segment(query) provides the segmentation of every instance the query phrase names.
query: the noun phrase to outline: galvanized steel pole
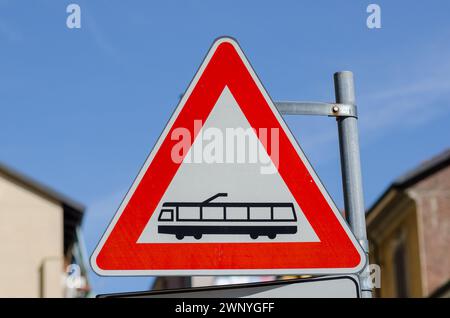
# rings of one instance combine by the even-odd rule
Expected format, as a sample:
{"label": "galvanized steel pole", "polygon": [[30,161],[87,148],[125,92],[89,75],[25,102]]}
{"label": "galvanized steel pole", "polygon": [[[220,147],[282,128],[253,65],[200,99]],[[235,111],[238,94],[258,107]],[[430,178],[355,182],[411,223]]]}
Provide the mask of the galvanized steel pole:
{"label": "galvanized steel pole", "polygon": [[[363,248],[368,258],[368,243],[366,230],[365,213],[359,146],[359,140],[357,122],[357,117],[338,117],[337,119],[339,138],[342,177],[345,209],[347,219],[354,234]],[[351,104],[355,105],[355,98],[353,76],[352,72],[346,71],[334,73],[334,79],[336,103]],[[361,289],[362,298],[371,298],[372,294],[369,267],[369,263],[359,275]]]}

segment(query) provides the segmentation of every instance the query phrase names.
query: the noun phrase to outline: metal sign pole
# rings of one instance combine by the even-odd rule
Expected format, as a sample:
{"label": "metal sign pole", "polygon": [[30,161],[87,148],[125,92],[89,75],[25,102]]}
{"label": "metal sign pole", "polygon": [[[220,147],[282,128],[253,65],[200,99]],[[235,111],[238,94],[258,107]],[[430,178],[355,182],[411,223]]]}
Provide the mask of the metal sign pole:
{"label": "metal sign pole", "polygon": [[[357,120],[356,116],[350,116],[346,117],[337,117],[341,164],[344,199],[346,217],[355,236],[358,240],[366,253],[368,260],[368,243],[366,229],[364,200],[363,193],[361,169]],[[334,79],[336,102],[339,103],[355,105],[355,98],[353,76],[352,72],[346,71],[334,73]],[[363,298],[371,298],[372,294],[369,267],[367,263],[365,268],[359,275],[361,289]]]}
{"label": "metal sign pole", "polygon": [[[342,177],[345,208],[347,219],[355,236],[364,250],[368,259],[369,250],[366,229],[364,200],[363,195],[362,180],[359,147],[359,142],[357,122],[357,111],[355,103],[355,97],[352,71],[336,72],[334,76],[336,103],[289,101],[287,102],[283,101],[275,103],[278,110],[285,115],[311,115],[336,117],[338,125]],[[369,263],[359,275],[361,290],[361,296],[364,298],[372,298],[372,286],[370,278]]]}

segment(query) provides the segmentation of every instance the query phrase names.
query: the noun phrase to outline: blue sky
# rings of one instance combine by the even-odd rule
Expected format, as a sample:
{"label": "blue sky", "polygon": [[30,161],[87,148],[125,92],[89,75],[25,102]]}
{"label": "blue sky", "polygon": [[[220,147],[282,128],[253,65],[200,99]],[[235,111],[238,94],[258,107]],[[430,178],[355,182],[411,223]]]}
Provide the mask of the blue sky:
{"label": "blue sky", "polygon": [[[87,208],[83,229],[89,255],[95,246],[160,133],[212,42],[217,36],[228,35],[237,38],[273,100],[303,100],[334,101],[332,74],[340,70],[352,70],[355,75],[366,205],[370,206],[394,178],[449,147],[450,117],[450,1],[373,1],[382,7],[382,28],[370,30],[366,26],[366,8],[370,1],[228,1],[49,1],[16,1],[0,0],[0,160],[85,204]],[[286,117],[287,122],[322,180],[339,207],[343,207],[339,162],[336,123],[332,118],[310,118]],[[102,278],[92,273],[90,277],[95,293],[148,289],[151,278]],[[81,29],[67,29],[66,24],[66,6],[73,2],[81,6]]]}

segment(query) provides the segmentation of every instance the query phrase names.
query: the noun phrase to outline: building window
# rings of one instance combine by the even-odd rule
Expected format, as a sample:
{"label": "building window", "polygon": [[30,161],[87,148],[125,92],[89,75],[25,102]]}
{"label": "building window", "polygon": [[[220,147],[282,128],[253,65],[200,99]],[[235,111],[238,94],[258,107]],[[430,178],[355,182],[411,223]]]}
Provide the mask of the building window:
{"label": "building window", "polygon": [[393,254],[394,270],[394,278],[397,296],[401,298],[405,298],[409,296],[408,290],[407,263],[407,259],[405,242],[402,238],[397,243],[394,248]]}

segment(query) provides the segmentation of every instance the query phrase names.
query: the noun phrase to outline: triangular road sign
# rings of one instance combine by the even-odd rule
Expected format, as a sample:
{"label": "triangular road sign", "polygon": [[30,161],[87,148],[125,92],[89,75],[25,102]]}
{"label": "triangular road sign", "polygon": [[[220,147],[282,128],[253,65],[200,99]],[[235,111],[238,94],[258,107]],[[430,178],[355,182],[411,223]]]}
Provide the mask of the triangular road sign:
{"label": "triangular road sign", "polygon": [[365,254],[332,201],[235,40],[228,38],[219,38],[214,43],[111,222],[91,258],[92,267],[99,275],[190,275],[265,274],[330,274],[359,272],[366,263]]}

